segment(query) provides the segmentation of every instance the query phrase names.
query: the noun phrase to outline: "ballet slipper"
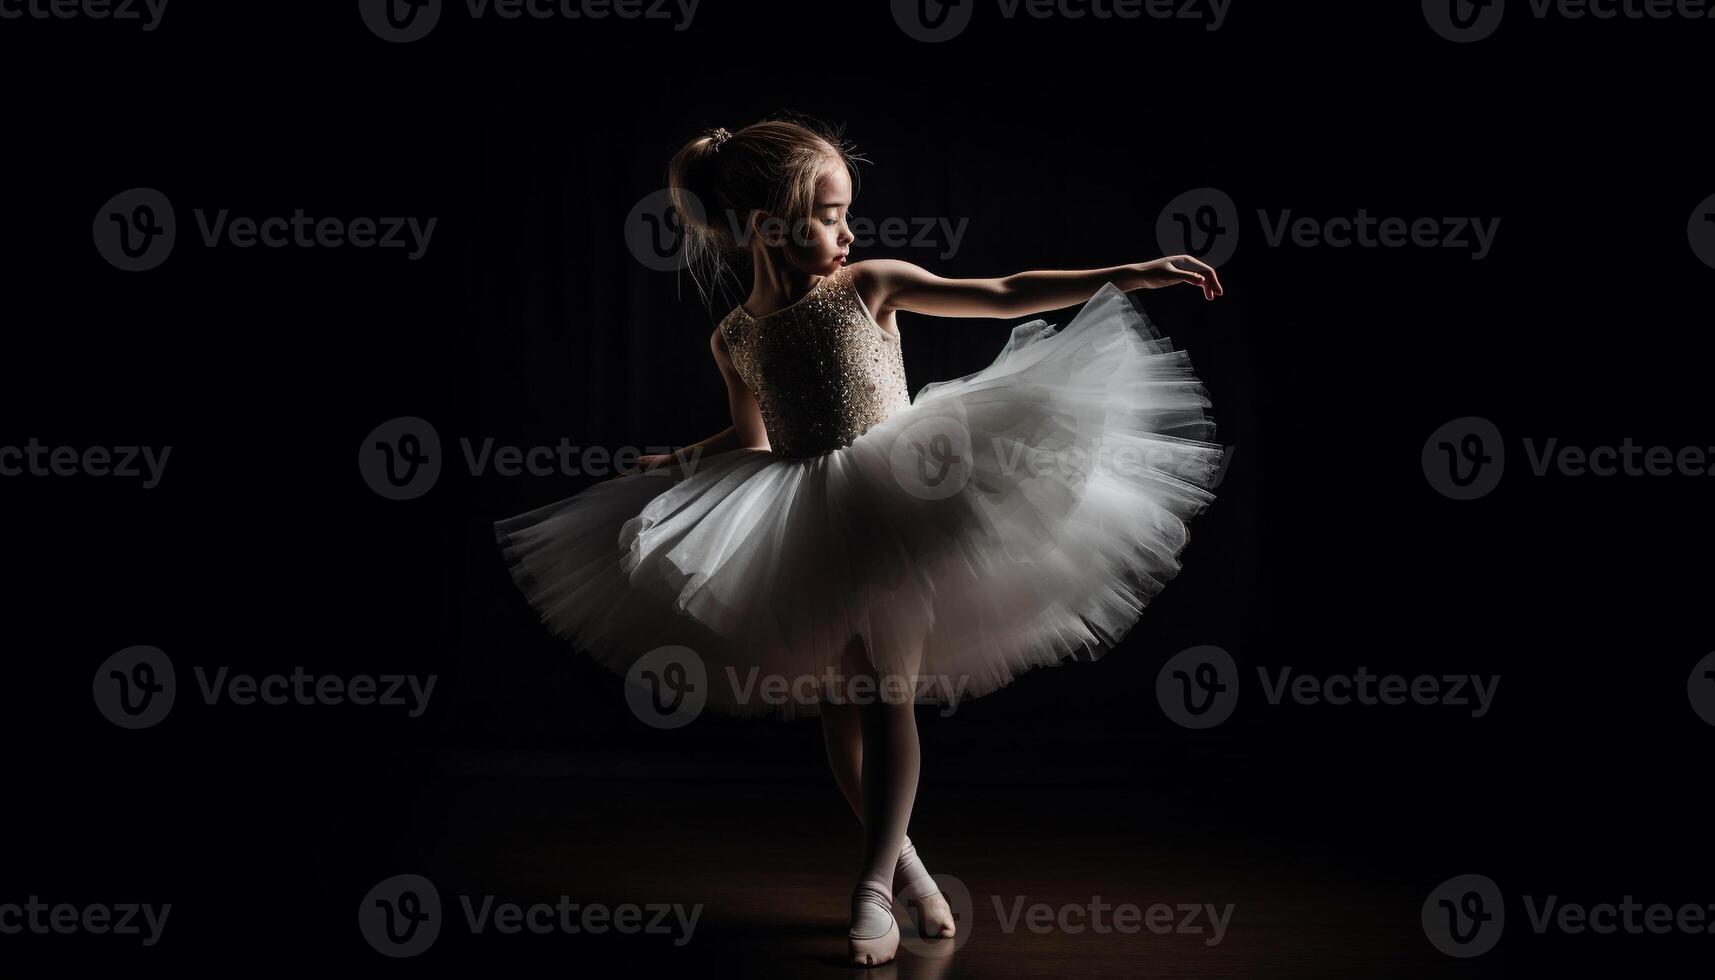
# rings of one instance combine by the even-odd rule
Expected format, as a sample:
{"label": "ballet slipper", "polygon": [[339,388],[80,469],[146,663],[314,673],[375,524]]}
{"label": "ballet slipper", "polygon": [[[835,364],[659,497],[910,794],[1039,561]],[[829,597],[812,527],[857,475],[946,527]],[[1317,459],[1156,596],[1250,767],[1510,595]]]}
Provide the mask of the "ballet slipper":
{"label": "ballet slipper", "polygon": [[854,891],[852,898],[852,924],[847,936],[851,964],[869,967],[882,965],[892,961],[896,955],[900,939],[900,933],[892,911],[892,897],[886,885],[872,881],[861,881]]}
{"label": "ballet slipper", "polygon": [[903,883],[896,893],[896,897],[905,904],[920,937],[927,939],[953,937],[956,932],[956,923],[950,907],[923,863],[910,839],[905,837],[896,868],[896,880]]}

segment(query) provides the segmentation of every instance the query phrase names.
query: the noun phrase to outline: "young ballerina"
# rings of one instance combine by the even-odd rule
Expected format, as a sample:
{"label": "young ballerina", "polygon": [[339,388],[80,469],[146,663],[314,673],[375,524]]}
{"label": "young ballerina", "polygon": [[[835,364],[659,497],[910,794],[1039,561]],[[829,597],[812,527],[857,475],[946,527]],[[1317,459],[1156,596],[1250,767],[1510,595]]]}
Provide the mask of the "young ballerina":
{"label": "young ballerina", "polygon": [[[1214,268],[1186,255],[1094,270],[1024,272],[997,279],[944,279],[902,260],[849,261],[855,159],[837,135],[803,121],[771,120],[696,137],[671,160],[668,182],[699,286],[718,282],[729,258],[749,258],[751,293],[717,325],[708,342],[727,387],[732,426],[670,455],[645,457],[638,470],[495,526],[514,578],[550,628],[622,675],[652,651],[682,644],[702,669],[705,705],[740,715],[820,714],[833,775],[862,824],[864,846],[847,939],[852,963],[874,966],[893,959],[900,939],[892,905],[904,901],[924,938],[954,936],[958,925],[906,833],[921,764],[912,703],[982,696],[1033,667],[1098,656],[1121,638],[1178,567],[1189,519],[1209,505],[1220,456],[1204,391],[1185,354],[1162,339],[1122,291],[1191,283],[1210,301],[1224,292]],[[897,312],[946,317],[1016,317],[1082,303],[1084,308],[1060,331],[1037,319],[1016,327],[989,368],[907,394]],[[807,697],[762,697],[786,689]]]}

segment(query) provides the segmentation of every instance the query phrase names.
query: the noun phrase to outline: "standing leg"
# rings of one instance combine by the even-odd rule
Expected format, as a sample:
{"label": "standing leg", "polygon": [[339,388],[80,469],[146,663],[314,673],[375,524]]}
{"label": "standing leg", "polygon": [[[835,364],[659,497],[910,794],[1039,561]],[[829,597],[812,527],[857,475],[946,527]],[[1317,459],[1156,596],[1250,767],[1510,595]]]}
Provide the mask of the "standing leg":
{"label": "standing leg", "polygon": [[851,689],[851,699],[856,701],[862,747],[860,780],[865,846],[860,880],[853,894],[853,918],[848,940],[852,962],[861,965],[879,965],[893,960],[900,936],[892,914],[892,878],[900,861],[920,771],[920,753],[913,700],[920,647],[907,650],[890,661],[892,673],[881,673],[861,642],[848,649],[842,665],[846,679],[867,682],[867,690]]}
{"label": "standing leg", "polygon": [[896,953],[900,935],[893,914],[892,877],[900,855],[914,797],[919,766],[914,719],[908,708],[882,704],[865,704],[858,707],[864,746],[862,773],[864,844],[862,867],[852,898],[852,922],[847,939],[852,963],[874,967],[891,961]]}
{"label": "standing leg", "polygon": [[[822,724],[825,748],[836,783],[861,823],[864,819],[862,778],[863,742],[859,705],[844,701],[825,701],[822,705]],[[893,879],[894,896],[905,903],[915,918],[919,934],[924,938],[950,937],[956,934],[956,921],[950,908],[907,835],[903,840]],[[852,654],[841,668],[846,671],[863,670],[868,664]]]}
{"label": "standing leg", "polygon": [[[863,741],[858,705],[829,701],[822,704],[822,724],[825,746],[830,766],[837,784],[861,823],[864,817],[862,781]],[[916,919],[919,933],[924,938],[951,937],[956,933],[956,923],[950,907],[936,885],[907,834],[903,840],[899,858],[894,871],[893,885],[895,898],[904,901]]]}

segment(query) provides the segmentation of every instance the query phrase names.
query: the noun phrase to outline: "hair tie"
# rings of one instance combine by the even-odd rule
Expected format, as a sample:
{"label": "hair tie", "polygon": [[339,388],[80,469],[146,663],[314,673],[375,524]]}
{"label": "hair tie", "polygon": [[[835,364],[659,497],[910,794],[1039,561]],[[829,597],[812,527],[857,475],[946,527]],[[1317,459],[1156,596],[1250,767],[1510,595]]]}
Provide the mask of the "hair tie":
{"label": "hair tie", "polygon": [[733,134],[724,128],[716,128],[711,135],[713,147],[717,152],[721,145],[727,140],[731,138]]}

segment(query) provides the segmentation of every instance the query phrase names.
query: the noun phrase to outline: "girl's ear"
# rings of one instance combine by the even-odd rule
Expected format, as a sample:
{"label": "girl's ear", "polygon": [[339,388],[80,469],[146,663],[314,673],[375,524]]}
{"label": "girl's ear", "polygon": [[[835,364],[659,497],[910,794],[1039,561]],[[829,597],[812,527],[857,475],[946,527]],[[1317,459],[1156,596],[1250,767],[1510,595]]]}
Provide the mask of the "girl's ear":
{"label": "girl's ear", "polygon": [[751,212],[748,221],[747,231],[752,240],[759,241],[767,247],[781,247],[786,241],[786,230],[781,222],[768,212],[759,209]]}

